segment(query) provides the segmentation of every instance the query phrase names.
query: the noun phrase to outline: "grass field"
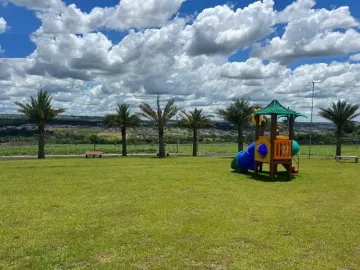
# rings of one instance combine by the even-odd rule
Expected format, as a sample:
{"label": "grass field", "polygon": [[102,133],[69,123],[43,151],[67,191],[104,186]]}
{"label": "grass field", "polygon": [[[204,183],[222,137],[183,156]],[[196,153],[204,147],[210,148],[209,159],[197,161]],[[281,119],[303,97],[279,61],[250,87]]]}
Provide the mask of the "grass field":
{"label": "grass field", "polygon": [[[53,155],[71,155],[69,154],[82,155],[87,151],[93,149],[93,145],[87,144],[46,144],[46,154]],[[28,145],[26,146],[6,146],[0,147],[0,156],[29,155],[37,155],[37,145]],[[222,144],[199,144],[199,154],[203,154],[207,152],[226,153],[236,154],[237,150],[237,144],[233,143],[226,143]],[[325,156],[329,157],[335,155],[335,145],[314,145],[312,148],[312,155],[319,156]],[[153,144],[151,145],[128,145],[128,153],[156,153],[157,149],[157,145]],[[97,145],[95,148],[109,154],[121,154],[121,145],[107,144],[109,145]],[[354,145],[343,145],[343,155],[360,155],[360,147],[358,148]],[[179,144],[179,153],[191,155],[192,151],[192,144]],[[167,144],[167,150],[171,153],[177,153],[177,146],[173,144]],[[308,145],[300,145],[300,155],[308,155]]]}
{"label": "grass field", "polygon": [[0,162],[1,185],[0,190],[0,269],[360,269],[360,166],[353,163],[336,163],[330,160],[302,161],[300,174],[291,182],[265,182],[263,178],[256,180],[249,175],[230,173],[230,158],[206,158],[172,157],[165,159],[145,157],[82,159],[62,159],[11,161]]}

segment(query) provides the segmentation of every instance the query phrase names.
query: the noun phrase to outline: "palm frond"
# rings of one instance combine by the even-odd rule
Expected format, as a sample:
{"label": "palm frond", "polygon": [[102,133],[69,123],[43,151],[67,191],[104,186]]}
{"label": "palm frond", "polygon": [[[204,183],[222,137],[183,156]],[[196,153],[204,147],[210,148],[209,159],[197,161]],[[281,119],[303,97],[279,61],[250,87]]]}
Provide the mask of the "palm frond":
{"label": "palm frond", "polygon": [[35,122],[38,126],[45,127],[46,123],[52,120],[53,118],[62,113],[65,112],[65,109],[61,108],[56,109],[52,107],[52,98],[47,91],[40,90],[37,95],[38,98],[30,97],[30,103],[25,103],[15,102],[15,105],[19,106],[18,111],[22,113]]}
{"label": "palm frond", "polygon": [[328,120],[332,122],[336,125],[338,134],[339,133],[341,133],[347,124],[357,117],[360,116],[360,113],[356,113],[360,106],[356,104],[356,105],[349,104],[345,101],[338,100],[335,104],[333,101],[331,107],[327,108],[320,108],[319,115],[323,118]]}
{"label": "palm frond", "polygon": [[186,126],[193,129],[197,129],[215,127],[215,123],[210,119],[214,116],[210,115],[206,115],[204,114],[202,109],[198,110],[196,107],[193,111],[189,111],[188,114],[186,111],[182,111],[181,114],[181,119],[180,121],[181,125]]}
{"label": "palm frond", "polygon": [[152,120],[156,123],[158,123],[158,118],[157,113],[153,110],[149,104],[145,103],[141,103],[139,106],[141,113],[139,113],[139,115],[146,118],[150,120]]}
{"label": "palm frond", "polygon": [[164,124],[163,120],[161,107],[160,104],[160,97],[158,94],[157,99],[157,112],[158,126],[163,126]]}
{"label": "palm frond", "polygon": [[128,119],[128,127],[137,127],[141,126],[141,120],[139,116],[135,114],[133,115],[131,115]]}
{"label": "palm frond", "polygon": [[165,124],[179,112],[180,110],[175,104],[175,103],[174,99],[172,99],[168,101],[164,109],[162,117],[163,120],[162,120],[164,124]]}
{"label": "palm frond", "polygon": [[130,104],[124,103],[120,104],[117,104],[117,106],[115,114],[112,114],[106,115],[104,121],[107,125],[107,127],[116,127],[121,129],[125,129],[131,127],[136,127],[140,126],[141,122],[140,116],[136,114],[132,115],[131,114]]}
{"label": "palm frond", "polygon": [[155,122],[156,126],[160,127],[158,128],[163,128],[169,120],[177,114],[179,110],[177,106],[175,104],[174,100],[169,100],[164,109],[164,112],[161,108],[160,101],[160,97],[158,94],[156,103],[157,107],[155,111],[149,104],[145,103],[141,103],[139,107],[141,111],[139,115]]}
{"label": "palm frond", "polygon": [[217,110],[217,114],[224,120],[233,124],[239,127],[244,125],[245,124],[250,121],[252,113],[253,113],[253,108],[250,103],[249,100],[241,99],[236,99],[225,109],[219,109]]}
{"label": "palm frond", "polygon": [[104,122],[107,128],[116,127],[118,127],[117,120],[117,115],[115,114],[106,114],[104,118]]}

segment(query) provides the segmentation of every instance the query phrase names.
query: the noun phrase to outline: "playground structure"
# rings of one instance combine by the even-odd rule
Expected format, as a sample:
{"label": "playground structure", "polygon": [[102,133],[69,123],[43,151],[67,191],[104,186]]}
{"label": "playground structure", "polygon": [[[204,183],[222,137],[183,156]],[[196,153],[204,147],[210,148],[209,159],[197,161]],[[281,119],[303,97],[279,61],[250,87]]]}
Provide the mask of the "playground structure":
{"label": "playground structure", "polygon": [[[307,117],[300,113],[287,109],[276,100],[273,100],[269,105],[264,108],[254,112],[255,132],[255,142],[249,145],[246,151],[242,151],[237,154],[231,165],[232,169],[239,172],[243,172],[249,170],[254,170],[255,177],[256,176],[263,171],[263,164],[266,163],[270,165],[269,176],[270,181],[274,181],[276,173],[278,172],[278,165],[282,165],[287,170],[288,181],[291,181],[293,173],[298,173],[298,169],[293,164],[293,157],[299,152],[299,146],[297,142],[293,140],[294,132],[294,126],[295,118],[302,116]],[[285,116],[288,120],[288,136],[279,136],[278,132],[277,119]],[[271,128],[269,137],[264,135],[264,129],[261,125],[263,115],[271,115]]]}

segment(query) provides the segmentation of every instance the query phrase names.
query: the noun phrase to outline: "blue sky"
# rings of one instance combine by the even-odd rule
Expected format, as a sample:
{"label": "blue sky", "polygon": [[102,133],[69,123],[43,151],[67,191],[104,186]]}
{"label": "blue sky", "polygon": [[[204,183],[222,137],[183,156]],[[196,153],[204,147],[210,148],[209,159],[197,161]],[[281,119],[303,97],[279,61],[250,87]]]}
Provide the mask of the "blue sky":
{"label": "blue sky", "polygon": [[[90,0],[2,0],[0,7],[0,88],[0,113],[14,113],[13,101],[19,98],[25,98],[43,88],[49,89],[54,94],[54,101],[72,114],[83,114],[99,104],[96,113],[103,114],[110,112],[117,102],[130,102],[135,109],[140,102],[161,93],[164,99],[175,97],[183,108],[202,107],[205,111],[213,112],[219,107],[226,105],[235,97],[248,97],[256,104],[264,104],[276,98],[286,105],[308,115],[310,110],[311,80],[318,80],[315,108],[326,106],[337,99],[346,99],[352,102],[360,102],[353,93],[360,90],[360,35],[359,31],[360,1],[350,0],[237,0],[147,0]],[[2,19],[6,24],[6,28],[1,28]]]}
{"label": "blue sky", "polygon": [[[5,7],[0,7],[0,17],[3,17],[11,27],[6,33],[0,36],[0,43],[5,51],[0,56],[4,58],[11,57],[25,57],[35,50],[36,46],[29,40],[29,35],[37,30],[40,26],[41,22],[36,16],[34,12],[10,3]],[[255,0],[228,1],[224,0],[188,0],[183,4],[178,12],[182,16],[187,16],[199,13],[205,9],[211,7],[228,4],[233,5],[235,9],[246,7]],[[348,0],[321,0],[316,2],[316,8],[322,8],[333,9],[333,8],[346,5],[350,7],[351,14],[355,17],[360,18],[360,1]],[[66,5],[74,4],[85,12],[89,12],[96,7],[108,7],[115,6],[119,0],[65,0]],[[104,31],[110,40],[117,44],[126,34],[126,32],[122,33],[117,31]],[[242,61],[247,59],[249,54],[249,50],[240,50],[230,57],[230,61]],[[274,9],[280,11],[293,2],[293,0],[279,0],[275,2]],[[336,57],[326,58],[322,59],[327,62],[344,59],[344,57]],[[308,61],[303,60],[298,64],[292,64],[293,68],[301,64],[307,63]],[[313,61],[309,60],[309,64]]]}

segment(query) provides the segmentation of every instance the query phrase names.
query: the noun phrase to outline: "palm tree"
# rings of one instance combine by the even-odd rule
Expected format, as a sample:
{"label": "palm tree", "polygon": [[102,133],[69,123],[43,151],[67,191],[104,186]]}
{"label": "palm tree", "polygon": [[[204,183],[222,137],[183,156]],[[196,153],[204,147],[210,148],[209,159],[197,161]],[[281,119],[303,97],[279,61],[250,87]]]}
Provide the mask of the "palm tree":
{"label": "palm tree", "polygon": [[238,133],[238,150],[239,152],[243,150],[243,132],[245,125],[249,123],[251,119],[251,116],[253,112],[253,108],[250,104],[249,100],[246,100],[242,98],[240,99],[235,99],[233,103],[232,103],[225,109],[219,109],[218,108],[217,113],[222,119],[231,123],[234,124],[237,129]]}
{"label": "palm tree", "polygon": [[38,98],[30,97],[30,103],[26,103],[14,102],[19,107],[18,111],[26,116],[30,119],[34,121],[38,128],[39,133],[38,148],[38,159],[45,159],[45,139],[46,133],[45,128],[48,122],[61,113],[65,112],[65,110],[61,108],[59,109],[54,109],[52,106],[52,98],[47,91],[39,90],[37,97]]}
{"label": "palm tree", "polygon": [[328,108],[321,108],[319,114],[322,117],[333,122],[336,127],[335,136],[336,134],[336,155],[341,157],[341,138],[343,134],[344,130],[349,124],[355,118],[360,115],[360,113],[356,113],[360,106],[356,104],[357,105],[352,105],[340,100],[336,103],[332,102],[332,107]]}
{"label": "palm tree", "polygon": [[165,156],[164,134],[164,130],[167,122],[179,112],[179,108],[175,104],[174,99],[169,100],[166,105],[163,111],[161,110],[160,103],[160,97],[158,94],[157,99],[157,110],[152,109],[150,105],[146,103],[141,103],[139,107],[141,111],[140,115],[150,120],[154,121],[156,126],[158,129],[159,156],[159,158],[164,158]]}
{"label": "palm tree", "polygon": [[127,128],[140,126],[141,122],[140,118],[136,115],[131,115],[131,111],[130,106],[129,104],[124,103],[122,104],[118,104],[117,106],[116,113],[114,114],[109,114],[105,116],[105,122],[107,125],[107,127],[116,127],[121,129],[122,145],[122,156],[127,156],[127,143],[126,139],[127,132]]}
{"label": "palm tree", "polygon": [[188,114],[186,111],[182,111],[181,117],[180,124],[188,127],[192,129],[193,133],[193,156],[197,156],[198,148],[198,139],[197,137],[198,133],[198,129],[200,129],[210,127],[215,127],[215,123],[210,119],[214,116],[210,115],[206,115],[204,114],[202,109],[198,110],[196,107],[193,111],[189,111]]}

